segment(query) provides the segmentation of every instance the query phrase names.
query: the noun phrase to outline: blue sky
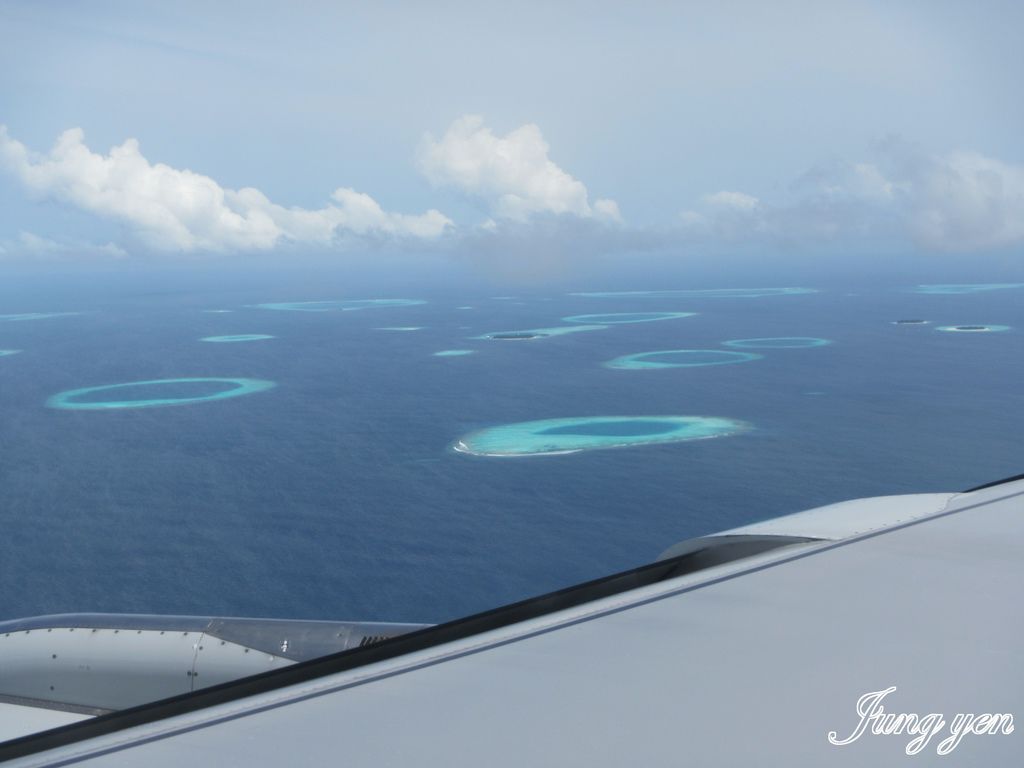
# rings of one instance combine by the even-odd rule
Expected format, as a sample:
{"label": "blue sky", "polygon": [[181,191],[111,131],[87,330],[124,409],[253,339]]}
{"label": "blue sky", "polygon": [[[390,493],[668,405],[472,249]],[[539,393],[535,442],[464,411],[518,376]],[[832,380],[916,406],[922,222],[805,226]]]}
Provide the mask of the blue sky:
{"label": "blue sky", "polygon": [[1016,254],[1024,241],[1024,107],[1018,95],[1024,62],[1016,48],[1024,14],[1016,3],[866,2],[602,3],[403,3],[353,4],[74,2],[0,2],[0,189],[0,259],[97,260],[265,253],[353,254],[381,248],[445,251],[528,248],[532,242],[597,244],[624,252],[640,248],[906,250],[947,259]]}

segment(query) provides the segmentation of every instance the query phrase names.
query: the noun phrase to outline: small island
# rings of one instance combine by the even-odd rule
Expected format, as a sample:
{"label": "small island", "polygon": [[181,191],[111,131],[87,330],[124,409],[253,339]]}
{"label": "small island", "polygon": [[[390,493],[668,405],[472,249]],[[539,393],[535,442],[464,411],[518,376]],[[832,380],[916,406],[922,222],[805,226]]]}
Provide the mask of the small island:
{"label": "small island", "polygon": [[979,325],[975,324],[973,325],[939,326],[936,330],[944,332],[957,333],[977,333],[1000,332],[1009,330],[1011,326],[1003,325]]}
{"label": "small island", "polygon": [[509,340],[513,341],[534,340],[574,333],[607,329],[607,325],[588,325],[580,324],[576,325],[557,326],[548,328],[527,329],[521,330],[492,332],[470,338],[476,340]]}
{"label": "small island", "polygon": [[487,338],[498,340],[528,340],[540,338],[545,338],[549,334],[526,332],[500,332],[498,333],[490,334]]}

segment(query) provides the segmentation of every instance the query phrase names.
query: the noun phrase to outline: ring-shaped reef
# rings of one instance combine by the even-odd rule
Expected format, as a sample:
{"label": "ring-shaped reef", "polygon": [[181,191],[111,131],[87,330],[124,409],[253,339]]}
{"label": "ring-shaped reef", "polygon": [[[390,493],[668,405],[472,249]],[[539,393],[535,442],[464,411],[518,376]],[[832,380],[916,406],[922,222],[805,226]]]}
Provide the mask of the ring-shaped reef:
{"label": "ring-shaped reef", "polygon": [[1019,288],[1024,287],[1024,283],[991,283],[987,284],[924,284],[916,286],[912,291],[920,294],[937,295],[944,295],[965,294],[996,290]]}
{"label": "ring-shaped reef", "polygon": [[[139,381],[70,390],[56,394],[47,400],[46,405],[51,408],[71,410],[105,410],[173,406],[231,398],[267,390],[277,386],[273,381],[244,378],[198,377]],[[165,388],[211,385],[231,385],[227,388],[199,395],[153,397],[158,390]],[[132,389],[141,390],[144,396],[117,400],[91,400],[86,398],[93,394],[114,392],[120,395],[131,393]]]}
{"label": "ring-shaped reef", "polygon": [[21,350],[4,349],[0,349],[0,357],[10,356],[17,354],[21,352]]}
{"label": "ring-shaped reef", "polygon": [[481,456],[504,457],[565,454],[589,450],[690,441],[732,435],[750,428],[748,424],[730,418],[695,416],[597,416],[591,417],[561,418],[522,422],[487,428],[462,437],[453,447],[458,452]]}
{"label": "ring-shaped reef", "polygon": [[226,335],[203,337],[199,341],[214,343],[227,343],[248,342],[266,340],[275,338],[275,336],[266,334],[237,334],[235,335]]}
{"label": "ring-shaped reef", "polygon": [[604,325],[648,322],[689,317],[697,314],[692,312],[639,312],[627,313],[588,314],[563,317],[562,322],[585,324],[600,324]]}
{"label": "ring-shaped reef", "polygon": [[338,311],[350,311],[366,309],[409,306],[426,304],[425,300],[403,299],[370,299],[366,300],[338,300],[266,303],[254,305],[256,308],[283,311],[321,312]]}
{"label": "ring-shaped reef", "polygon": [[730,288],[708,289],[680,289],[636,291],[576,292],[569,295],[596,298],[664,298],[668,299],[681,298],[753,298],[767,296],[794,295],[817,293],[817,289],[798,287],[779,287],[777,288]]}
{"label": "ring-shaped reef", "polygon": [[650,370],[655,369],[701,367],[751,362],[762,358],[761,354],[718,350],[684,349],[646,352],[621,356],[604,363],[604,367],[623,370]]}
{"label": "ring-shaped reef", "polygon": [[451,357],[464,356],[474,354],[477,350],[465,349],[450,349],[446,350],[443,350],[433,353],[433,356],[438,357]]}
{"label": "ring-shaped reef", "polygon": [[943,332],[962,333],[973,333],[1000,332],[1009,330],[1011,326],[1001,325],[959,325],[955,326],[940,326],[935,329]]}
{"label": "ring-shaped reef", "polygon": [[9,314],[0,315],[0,321],[11,321],[9,322],[40,320],[60,317],[73,316],[80,314],[79,312],[53,312],[49,313],[31,313]]}
{"label": "ring-shaped reef", "polygon": [[739,339],[724,341],[723,345],[736,348],[769,349],[804,348],[817,347],[832,344],[831,340],[815,337],[764,337],[760,338]]}
{"label": "ring-shaped reef", "polygon": [[606,329],[607,325],[569,325],[544,328],[493,332],[470,338],[480,340],[491,340],[514,341],[533,340],[568,334]]}

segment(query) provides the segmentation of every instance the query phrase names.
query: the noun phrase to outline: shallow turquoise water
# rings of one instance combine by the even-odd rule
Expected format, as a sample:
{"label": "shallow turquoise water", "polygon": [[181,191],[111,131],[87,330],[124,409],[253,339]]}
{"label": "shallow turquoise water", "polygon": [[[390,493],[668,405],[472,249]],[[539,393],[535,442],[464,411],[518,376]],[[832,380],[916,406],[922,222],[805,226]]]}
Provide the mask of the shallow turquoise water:
{"label": "shallow turquoise water", "polygon": [[[81,610],[438,622],[647,563],[672,542],[851,497],[962,489],[1020,472],[1021,382],[1024,378],[1024,294],[1009,289],[945,296],[914,294],[911,283],[830,287],[809,295],[664,300],[562,297],[553,288],[520,304],[485,299],[503,289],[488,285],[422,295],[428,305],[350,312],[263,311],[252,305],[291,298],[421,296],[405,285],[351,289],[344,273],[319,293],[288,271],[256,286],[224,292],[244,271],[234,266],[225,277],[182,293],[146,281],[133,289],[83,283],[81,293],[43,302],[0,283],[11,295],[0,313],[78,309],[81,316],[35,322],[0,322],[0,347],[25,351],[0,362],[0,476],[7,513],[0,542],[0,582],[12,585],[0,601],[2,618]],[[279,383],[266,393],[188,406],[68,411],[43,407],[48,395],[72,388],[184,376],[247,377]],[[451,451],[456,439],[487,427],[601,413],[620,425],[551,424],[539,428],[571,433],[532,436],[537,441],[582,440],[571,455],[501,460]],[[492,329],[561,325],[562,316],[677,309],[701,313],[685,322],[623,324],[535,343],[466,342],[466,337]],[[762,353],[759,363],[645,373],[606,369],[601,363],[626,353],[680,348]],[[729,438],[655,443],[662,414],[712,414],[757,426]],[[234,385],[177,383],[94,392],[76,399],[118,401],[205,396]],[[732,349],[721,344],[754,336],[805,334],[835,340],[818,350]],[[274,343],[203,344],[198,337],[255,330],[278,336]],[[1001,333],[934,333],[935,326],[990,322],[1013,326]],[[580,290],[693,286],[652,280],[648,284],[592,283]],[[897,328],[889,323],[900,318],[931,318],[926,328]],[[380,333],[380,325],[425,327],[416,333]],[[467,357],[431,358],[438,350],[476,349]],[[926,273],[916,280],[973,279]],[[224,307],[236,314],[203,314],[202,309]]]}
{"label": "shallow turquoise water", "polygon": [[823,346],[831,344],[831,340],[815,337],[767,337],[763,338],[736,339],[723,342],[723,345],[738,348],[759,348],[772,349],[803,348]]}
{"label": "shallow turquoise water", "polygon": [[915,293],[937,295],[967,294],[985,291],[1019,288],[1024,287],[1024,283],[985,283],[981,284],[922,284],[913,289]]}
{"label": "shallow turquoise water", "polygon": [[9,356],[17,354],[22,350],[0,349],[0,357]]}
{"label": "shallow turquoise water", "polygon": [[644,313],[616,313],[575,315],[562,318],[563,322],[591,324],[621,324],[657,321],[690,317],[696,314],[692,312],[646,312]]}
{"label": "shallow turquoise water", "polygon": [[433,356],[440,357],[449,357],[464,356],[473,354],[477,351],[468,349],[451,349],[447,350],[444,350],[433,353]]}
{"label": "shallow turquoise water", "polygon": [[247,342],[272,339],[276,336],[265,334],[238,334],[234,335],[227,335],[203,337],[199,341],[215,343],[224,343]]}
{"label": "shallow turquoise water", "polygon": [[72,316],[81,314],[77,312],[54,312],[42,313],[35,312],[31,313],[9,314],[0,315],[0,321],[27,321]]}
{"label": "shallow turquoise water", "polygon": [[338,300],[261,303],[254,306],[261,309],[285,311],[320,312],[335,311],[348,311],[365,309],[420,305],[425,304],[425,301],[416,299],[370,299],[366,300]]}
{"label": "shallow turquoise water", "polygon": [[737,288],[662,290],[579,292],[569,294],[575,296],[597,298],[753,298],[772,296],[795,295],[817,293],[816,289],[797,287],[777,287],[775,288]]}
{"label": "shallow turquoise water", "polygon": [[583,423],[577,423],[547,428],[535,433],[539,435],[588,435],[604,437],[631,437],[664,434],[676,431],[677,427],[672,423],[664,421],[636,419],[627,419],[618,421],[595,421]]}
{"label": "shallow turquoise water", "polygon": [[[187,378],[152,380],[82,388],[61,392],[49,398],[45,404],[51,408],[69,410],[105,410],[173,406],[231,398],[267,390],[276,386],[274,382],[247,378],[212,378]],[[113,392],[123,396],[134,392],[136,396],[118,400],[88,399],[90,395]],[[188,394],[181,390],[208,389],[214,384],[213,391],[202,394]],[[161,390],[171,390],[163,396],[152,396]],[[225,384],[230,386],[226,389],[216,388]]]}
{"label": "shallow turquoise water", "polygon": [[455,451],[481,456],[496,456],[552,455],[591,450],[688,441],[731,435],[749,428],[744,422],[728,418],[693,416],[595,416],[528,421],[491,427],[464,436],[454,445]]}
{"label": "shallow turquoise water", "polygon": [[606,329],[607,325],[567,325],[563,326],[506,331],[497,331],[470,338],[476,339],[499,340],[532,340],[575,333],[602,330]]}
{"label": "shallow turquoise water", "polygon": [[604,363],[607,368],[627,370],[636,370],[689,367],[700,367],[750,362],[762,358],[760,354],[717,350],[685,350],[672,350],[645,352],[621,356]]}

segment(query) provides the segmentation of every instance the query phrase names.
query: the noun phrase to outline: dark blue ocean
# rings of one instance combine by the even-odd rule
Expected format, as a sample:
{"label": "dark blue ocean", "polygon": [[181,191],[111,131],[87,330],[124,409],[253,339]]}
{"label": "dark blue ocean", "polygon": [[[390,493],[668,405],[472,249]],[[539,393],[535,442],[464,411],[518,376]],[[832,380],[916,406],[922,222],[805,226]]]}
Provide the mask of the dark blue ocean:
{"label": "dark blue ocean", "polygon": [[[221,275],[162,281],[152,277],[6,281],[0,296],[0,313],[79,312],[45,319],[0,322],[0,349],[22,350],[0,362],[0,620],[70,610],[432,622],[446,620],[648,562],[678,540],[853,497],[963,489],[1024,471],[1024,289],[940,296],[912,294],[909,281],[852,286],[786,282],[819,290],[813,294],[751,298],[589,298],[568,295],[567,286],[497,289],[474,284],[429,286],[334,280],[251,279],[238,285]],[[599,415],[698,415],[736,418],[754,426],[745,433],[717,439],[526,458],[485,458],[452,452],[455,440],[483,427],[526,420]],[[75,411],[46,408],[47,398],[66,389],[178,377],[247,377],[276,382],[276,388],[232,399],[136,410]],[[811,336],[832,340],[827,347],[761,350],[765,358],[741,364],[645,371],[610,370],[601,362],[640,351],[719,348],[729,338]],[[684,319],[608,326],[606,330],[527,341],[470,340],[481,333],[557,326],[569,314],[652,311],[699,313]],[[273,302],[381,298],[423,299],[422,305],[333,312],[268,311],[250,305]],[[999,333],[942,333],[936,325],[984,323],[1012,326]],[[273,334],[273,340],[230,344],[200,343],[206,335]],[[640,284],[632,288],[743,287],[723,279],[717,284]],[[434,357],[445,349],[476,349],[463,357]],[[893,326],[901,318],[930,319],[931,325]],[[618,290],[622,284],[590,285],[585,290]]]}

